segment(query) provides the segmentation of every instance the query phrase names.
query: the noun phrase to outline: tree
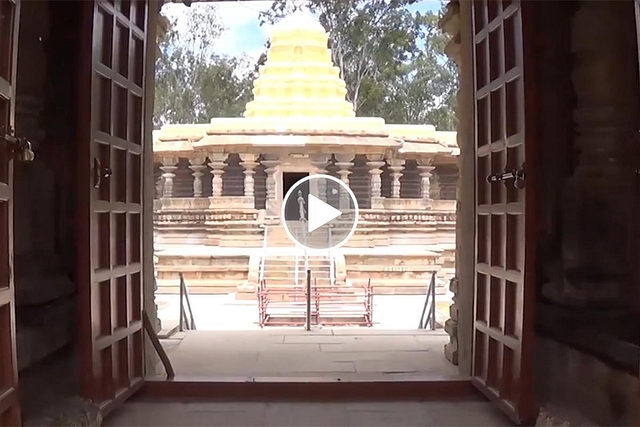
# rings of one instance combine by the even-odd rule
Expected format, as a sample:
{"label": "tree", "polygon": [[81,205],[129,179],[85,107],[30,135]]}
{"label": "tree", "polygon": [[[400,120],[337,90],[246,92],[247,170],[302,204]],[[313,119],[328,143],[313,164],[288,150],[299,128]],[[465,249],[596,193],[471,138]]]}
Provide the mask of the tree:
{"label": "tree", "polygon": [[167,123],[206,123],[213,117],[240,117],[251,96],[252,74],[242,71],[248,69],[248,61],[242,57],[229,57],[216,54],[214,50],[216,41],[225,29],[217,18],[215,5],[203,4],[189,10],[184,31],[178,31],[176,19],[169,23],[169,29],[161,38],[159,42],[160,54],[156,64],[156,78],[154,116],[154,126],[159,127]]}
{"label": "tree", "polygon": [[[436,26],[443,11],[437,13],[413,14],[407,9],[418,0],[307,0],[305,4],[310,11],[318,16],[321,23],[329,32],[333,61],[340,69],[347,86],[347,96],[358,116],[380,116],[391,123],[435,124],[439,129],[455,129],[454,107],[456,86],[456,67],[443,53],[447,38]],[[292,4],[284,0],[274,0],[270,9],[262,14],[261,23],[274,23],[294,10]]]}
{"label": "tree", "polygon": [[392,92],[387,102],[383,105],[385,117],[397,123],[415,123],[432,124],[441,130],[455,130],[457,123],[455,114],[457,86],[457,66],[444,55],[444,50],[449,38],[437,28],[437,23],[441,17],[441,13],[416,14],[416,21],[420,28],[420,37],[423,41],[422,46],[411,62],[404,65],[404,70],[395,76],[395,81],[387,86]]}

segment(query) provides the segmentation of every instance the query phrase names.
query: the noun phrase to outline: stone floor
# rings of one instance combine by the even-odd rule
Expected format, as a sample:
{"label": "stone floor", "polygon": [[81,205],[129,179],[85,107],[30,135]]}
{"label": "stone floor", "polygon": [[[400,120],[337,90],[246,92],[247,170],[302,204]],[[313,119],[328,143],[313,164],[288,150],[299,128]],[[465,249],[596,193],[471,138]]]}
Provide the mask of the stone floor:
{"label": "stone floor", "polygon": [[256,331],[192,331],[176,334],[170,339],[162,341],[178,376],[215,378],[221,380],[244,380],[276,378],[293,378],[297,380],[362,381],[387,380],[391,381],[453,379],[458,378],[457,368],[446,360],[443,353],[444,344],[448,341],[448,335],[441,331],[397,331],[377,329],[349,329],[333,328],[314,330],[307,332],[299,328],[275,328]]}
{"label": "stone floor", "polygon": [[262,403],[216,402],[137,401],[128,403],[105,420],[104,426],[206,426],[243,427],[264,426],[331,426],[335,427],[348,426],[408,426],[509,426],[514,425],[488,402],[383,402],[361,403],[293,403],[278,402]]}

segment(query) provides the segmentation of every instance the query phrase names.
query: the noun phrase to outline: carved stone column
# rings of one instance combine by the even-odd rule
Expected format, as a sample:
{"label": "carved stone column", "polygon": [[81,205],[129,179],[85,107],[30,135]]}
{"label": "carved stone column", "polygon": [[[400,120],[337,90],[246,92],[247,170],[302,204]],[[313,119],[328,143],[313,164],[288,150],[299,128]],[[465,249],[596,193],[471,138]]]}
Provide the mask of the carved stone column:
{"label": "carved stone column", "polygon": [[228,155],[224,153],[210,153],[208,157],[210,162],[209,165],[212,170],[211,172],[213,176],[212,179],[212,197],[222,197],[223,181],[222,177],[224,173],[225,161]]}
{"label": "carved stone column", "polygon": [[370,188],[371,208],[378,208],[382,202],[382,194],[381,196],[382,183],[381,176],[382,172],[381,168],[385,165],[382,154],[367,154],[367,160],[368,158],[367,166],[369,166],[370,184]]}
{"label": "carved stone column", "polygon": [[[559,304],[578,305],[594,305],[600,308],[631,305],[633,289],[632,271],[636,254],[632,251],[634,218],[630,201],[634,200],[634,173],[638,136],[637,127],[638,95],[637,56],[628,54],[637,50],[634,22],[627,17],[633,10],[632,4],[624,2],[598,2],[582,1],[571,22],[573,61],[572,76],[576,107],[573,116],[576,132],[574,143],[578,155],[574,173],[562,186],[562,277],[544,285],[542,292],[545,297]],[[598,22],[598,31],[593,30],[594,22]]]}
{"label": "carved stone column", "polygon": [[207,167],[205,164],[206,158],[204,157],[189,158],[190,165],[189,168],[193,171],[192,176],[194,177],[193,186],[193,197],[203,197],[203,185],[202,178]]}
{"label": "carved stone column", "polygon": [[431,199],[434,200],[438,200],[440,199],[441,187],[441,181],[439,175],[436,173],[432,173],[432,175],[430,179],[430,191]]}
{"label": "carved stone column", "polygon": [[418,164],[418,169],[422,172],[420,173],[421,179],[421,197],[423,201],[428,202],[432,201],[432,185],[431,180],[432,176],[432,172],[435,168],[435,166],[431,166],[429,161],[419,165]]}
{"label": "carved stone column", "polygon": [[258,157],[256,154],[250,153],[240,155],[241,160],[241,164],[244,168],[244,193],[245,197],[254,197],[254,180],[255,168],[259,165],[256,161]]}
{"label": "carved stone column", "polygon": [[349,175],[353,172],[349,169],[355,164],[351,160],[355,157],[350,154],[335,154],[336,160],[335,165],[339,167],[338,173],[342,182],[344,182],[347,186],[350,184]]}
{"label": "carved stone column", "polygon": [[391,171],[392,182],[391,185],[391,198],[400,198],[401,188],[400,178],[403,174],[400,172],[404,169],[405,161],[404,159],[389,159],[389,168]]}
{"label": "carved stone column", "polygon": [[[327,154],[317,154],[311,156],[311,164],[317,168],[316,174],[320,174],[327,175],[328,173],[326,168],[330,160],[331,155]],[[317,183],[317,189],[318,197],[320,200],[327,201],[326,192],[326,185],[325,180],[315,180],[310,184]]]}
{"label": "carved stone column", "polygon": [[162,171],[163,187],[162,198],[169,198],[173,197],[173,180],[176,176],[174,172],[178,169],[177,165],[178,159],[174,157],[163,157],[162,160],[162,166],[159,167]]}
{"label": "carved stone column", "polygon": [[276,198],[276,185],[275,174],[280,163],[280,160],[274,155],[263,155],[263,160],[260,162],[265,166],[266,180],[266,199],[265,204],[267,217],[277,217]]}
{"label": "carved stone column", "polygon": [[156,198],[161,198],[163,197],[164,179],[162,175],[160,175],[157,180],[156,183]]}

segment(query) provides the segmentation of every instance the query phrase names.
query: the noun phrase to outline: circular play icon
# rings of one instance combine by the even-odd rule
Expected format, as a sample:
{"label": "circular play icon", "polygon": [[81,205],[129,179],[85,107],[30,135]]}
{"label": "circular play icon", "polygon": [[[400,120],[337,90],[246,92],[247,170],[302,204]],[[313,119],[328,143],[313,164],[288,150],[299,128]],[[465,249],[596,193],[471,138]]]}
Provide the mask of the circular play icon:
{"label": "circular play icon", "polygon": [[345,183],[334,177],[327,175],[319,174],[305,177],[296,182],[287,192],[283,200],[281,217],[286,233],[295,244],[304,248],[318,251],[335,249],[345,244],[354,233],[357,226],[359,211],[358,203],[352,190]]}

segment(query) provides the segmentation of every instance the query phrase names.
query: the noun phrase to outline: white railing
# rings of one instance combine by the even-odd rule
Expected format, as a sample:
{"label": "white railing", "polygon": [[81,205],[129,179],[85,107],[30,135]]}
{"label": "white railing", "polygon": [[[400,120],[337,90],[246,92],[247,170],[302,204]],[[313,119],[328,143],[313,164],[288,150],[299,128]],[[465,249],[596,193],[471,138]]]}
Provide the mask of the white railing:
{"label": "white railing", "polygon": [[[329,264],[330,272],[330,282],[331,286],[334,286],[336,281],[336,270],[334,262],[334,258],[332,252],[330,248],[328,251]],[[333,246],[332,239],[332,230],[333,226],[329,224],[328,231],[328,244],[329,248]]]}
{"label": "white railing", "polygon": [[264,228],[263,241],[262,252],[260,261],[259,274],[259,284],[262,283],[265,277],[265,267],[266,259],[267,245],[268,231],[268,227],[265,223]]}
{"label": "white railing", "polygon": [[[299,269],[300,265],[300,256],[299,252],[296,247],[295,254],[295,264],[294,277],[294,281],[296,289],[301,286],[300,281]],[[299,229],[297,230],[296,231],[296,237],[299,242],[300,236],[300,229]]]}

